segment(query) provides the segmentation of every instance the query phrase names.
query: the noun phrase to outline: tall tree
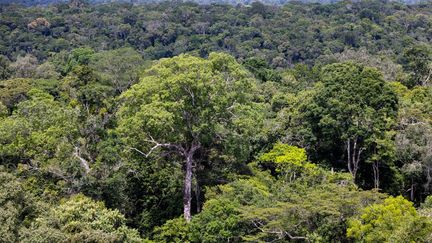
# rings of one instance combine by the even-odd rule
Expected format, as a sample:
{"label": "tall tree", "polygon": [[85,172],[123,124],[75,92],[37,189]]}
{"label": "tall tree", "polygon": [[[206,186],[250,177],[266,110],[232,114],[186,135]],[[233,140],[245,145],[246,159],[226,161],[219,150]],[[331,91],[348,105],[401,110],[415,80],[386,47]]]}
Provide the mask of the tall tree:
{"label": "tall tree", "polygon": [[[163,59],[145,72],[141,82],[133,86],[121,96],[123,103],[118,113],[119,121],[118,130],[129,149],[146,157],[155,155],[159,159],[171,154],[169,160],[177,159],[181,160],[184,170],[184,190],[183,195],[184,217],[187,221],[191,221],[192,182],[194,169],[198,169],[203,160],[229,160],[229,154],[236,154],[237,159],[247,154],[250,146],[248,136],[251,132],[258,117],[258,105],[252,101],[255,85],[248,72],[237,63],[234,58],[226,54],[211,53],[208,59],[204,59],[186,55],[182,55],[169,59]],[[217,151],[223,151],[223,156]]]}
{"label": "tall tree", "polygon": [[432,48],[428,45],[417,45],[412,47],[405,50],[403,58],[405,63],[405,69],[409,72],[411,77],[408,81],[407,86],[412,87],[416,85],[420,85],[424,86],[429,84],[431,80],[432,76]]}
{"label": "tall tree", "polygon": [[139,80],[139,73],[143,60],[140,54],[131,48],[121,48],[116,50],[101,52],[93,55],[91,59],[89,64],[95,71],[95,72],[100,78],[103,82],[108,83],[113,87],[118,94],[122,92],[134,84]]}
{"label": "tall tree", "polygon": [[[335,154],[334,161],[344,159],[350,173],[355,179],[361,163],[375,154],[384,141],[393,140],[386,132],[390,131],[397,111],[397,98],[395,94],[376,69],[362,66],[352,63],[338,63],[324,67],[321,75],[322,83],[318,84],[316,93],[311,104],[307,107],[306,115],[317,141],[317,148],[321,154]],[[375,174],[380,172],[374,170]]]}

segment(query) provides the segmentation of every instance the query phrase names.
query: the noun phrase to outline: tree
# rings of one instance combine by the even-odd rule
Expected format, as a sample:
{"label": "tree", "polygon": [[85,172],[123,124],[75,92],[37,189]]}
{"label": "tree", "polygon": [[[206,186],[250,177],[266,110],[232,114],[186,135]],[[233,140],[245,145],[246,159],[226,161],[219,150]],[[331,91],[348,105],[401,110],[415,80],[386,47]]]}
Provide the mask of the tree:
{"label": "tree", "polygon": [[9,66],[9,59],[6,57],[2,55],[0,55],[0,80],[8,79],[10,76],[12,71]]}
{"label": "tree", "polygon": [[340,53],[336,53],[320,57],[320,60],[322,60],[326,63],[339,62],[345,62],[350,61],[368,66],[377,68],[383,75],[384,80],[391,82],[399,80],[404,77],[402,65],[395,63],[389,56],[393,53],[389,52],[384,55],[377,56],[370,54],[366,48],[360,48],[359,50],[347,49]]}
{"label": "tree", "polygon": [[77,191],[82,186],[80,180],[89,173],[92,159],[83,148],[83,141],[80,137],[78,122],[78,111],[69,107],[64,107],[51,96],[43,91],[33,89],[29,91],[30,99],[19,103],[16,110],[13,115],[3,118],[0,123],[0,162],[3,164],[15,165],[22,164],[24,169],[31,173],[35,173],[40,175],[47,174],[57,181],[62,181],[67,184],[61,189],[69,193]]}
{"label": "tree", "polygon": [[432,49],[427,45],[416,45],[405,50],[403,56],[405,64],[405,69],[409,72],[411,76],[408,84],[407,85],[408,87],[412,87],[416,85],[420,85],[424,86],[429,84],[432,77]]}
{"label": "tree", "polygon": [[292,146],[286,144],[278,143],[273,146],[272,150],[266,153],[259,158],[259,162],[262,164],[267,163],[273,164],[276,166],[275,171],[282,176],[283,180],[289,183],[295,180],[303,175],[320,175],[321,172],[317,166],[307,161],[306,151],[304,149]]}
{"label": "tree", "polygon": [[93,68],[102,81],[106,83],[110,83],[113,88],[114,88],[116,93],[119,94],[137,82],[139,78],[139,73],[143,60],[140,54],[131,48],[121,48],[115,50],[102,52],[94,54],[91,59],[89,66]]}
{"label": "tree", "polygon": [[353,218],[349,222],[349,227],[347,230],[347,236],[352,238],[360,242],[426,242],[431,239],[432,221],[418,214],[412,203],[400,196],[396,197],[390,197],[384,200],[384,202],[379,204],[374,204],[364,209],[361,215]]}
{"label": "tree", "polygon": [[[375,69],[352,63],[339,63],[328,65],[323,68],[321,76],[322,82],[316,86],[317,91],[311,104],[306,108],[305,115],[317,140],[317,153],[335,155],[332,161],[344,159],[349,171],[355,179],[359,169],[361,161],[366,161],[382,147],[386,149],[388,142],[382,142],[393,138],[388,133],[392,128],[397,111],[397,96],[386,82],[382,79],[382,75]],[[342,155],[337,155],[343,151]]]}
{"label": "tree", "polygon": [[243,144],[249,142],[250,129],[254,126],[253,115],[256,111],[251,99],[254,87],[254,82],[249,75],[231,56],[225,54],[211,53],[208,60],[186,55],[182,55],[169,59],[163,59],[145,72],[141,82],[135,85],[121,96],[122,105],[118,113],[119,123],[118,131],[121,135],[129,149],[146,157],[156,154],[161,157],[171,154],[170,160],[177,158],[183,161],[184,169],[184,216],[187,222],[191,220],[192,182],[194,169],[199,168],[202,159],[210,160],[222,155],[212,154],[223,149],[226,156],[231,153],[236,153],[239,159],[247,155],[248,145]]}
{"label": "tree", "polygon": [[27,225],[32,220],[35,215],[36,208],[34,200],[31,194],[30,194],[25,190],[21,179],[16,177],[10,173],[4,172],[4,168],[0,167],[1,170],[0,175],[0,182],[2,186],[0,189],[0,232],[3,242],[18,242],[21,229]]}
{"label": "tree", "polygon": [[20,78],[32,78],[35,73],[37,66],[38,62],[37,58],[30,54],[28,54],[24,56],[19,56],[15,62],[11,63],[10,68],[12,69],[13,73],[13,77]]}
{"label": "tree", "polygon": [[281,80],[281,78],[279,74],[274,70],[272,70],[265,60],[254,58],[250,58],[245,61],[243,65],[250,71],[254,74],[256,78],[264,82],[269,81],[275,81],[277,82]]}
{"label": "tree", "polygon": [[409,186],[406,191],[410,193],[411,201],[420,200],[431,192],[432,186],[432,165],[431,161],[432,155],[432,114],[432,108],[431,104],[432,100],[432,87],[416,87],[410,90],[399,84],[400,90],[399,94],[400,104],[400,110],[398,119],[399,123],[398,126],[399,130],[396,136],[396,158],[402,165],[401,170],[404,174]]}
{"label": "tree", "polygon": [[63,80],[62,88],[65,93],[71,102],[76,105],[80,105],[84,111],[87,111],[87,114],[99,112],[102,107],[104,107],[104,101],[111,97],[113,93],[113,87],[111,87],[107,84],[98,79],[94,72],[94,70],[87,65],[76,65],[73,69]]}
{"label": "tree", "polygon": [[[346,242],[346,219],[358,214],[361,209],[373,203],[380,202],[384,195],[373,191],[360,191],[354,186],[351,175],[347,173],[335,173],[305,161],[305,152],[300,148],[278,143],[267,153],[263,154],[259,161],[250,164],[252,176],[244,176],[227,184],[206,189],[206,202],[201,213],[194,216],[190,224],[186,225],[183,219],[177,219],[169,221],[161,227],[156,228],[154,239],[159,242],[226,242],[249,241],[255,242],[286,241],[317,241],[328,242],[333,241]],[[280,172],[272,176],[268,167],[271,162],[280,168]],[[295,174],[290,182],[280,175]],[[265,162],[267,167],[262,166]]]}
{"label": "tree", "polygon": [[37,67],[35,71],[35,75],[34,78],[51,79],[59,79],[60,75],[60,74],[56,72],[55,67],[52,63],[48,62],[45,62]]}
{"label": "tree", "polygon": [[63,200],[60,204],[51,208],[37,218],[28,229],[23,230],[21,238],[21,242],[64,242],[68,241],[77,242],[143,242],[136,230],[127,227],[125,217],[117,210],[106,209],[104,203],[95,201],[81,194],[77,194],[66,200]]}
{"label": "tree", "polygon": [[0,100],[5,106],[11,110],[20,102],[26,99],[27,99],[27,93],[31,88],[31,81],[28,79],[19,78],[17,79],[12,79],[0,81]]}

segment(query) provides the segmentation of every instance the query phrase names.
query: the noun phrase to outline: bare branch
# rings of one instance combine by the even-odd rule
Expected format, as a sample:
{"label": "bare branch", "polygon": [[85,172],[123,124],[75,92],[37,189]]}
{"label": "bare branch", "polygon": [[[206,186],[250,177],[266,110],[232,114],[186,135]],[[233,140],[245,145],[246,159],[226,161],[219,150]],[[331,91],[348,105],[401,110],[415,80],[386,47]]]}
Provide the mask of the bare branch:
{"label": "bare branch", "polygon": [[75,147],[75,151],[74,151],[73,155],[79,159],[82,167],[84,168],[85,172],[85,174],[88,174],[90,171],[90,169],[88,161],[81,156],[81,153],[79,148],[77,147]]}
{"label": "bare branch", "polygon": [[167,143],[160,143],[156,141],[153,137],[149,135],[150,139],[150,140],[148,139],[144,140],[144,141],[155,144],[154,145],[154,146],[150,148],[150,150],[146,153],[134,147],[129,147],[130,150],[133,150],[139,153],[145,157],[148,158],[156,149],[161,147],[174,149],[175,151],[180,153],[184,155],[185,151],[181,146],[175,144]]}

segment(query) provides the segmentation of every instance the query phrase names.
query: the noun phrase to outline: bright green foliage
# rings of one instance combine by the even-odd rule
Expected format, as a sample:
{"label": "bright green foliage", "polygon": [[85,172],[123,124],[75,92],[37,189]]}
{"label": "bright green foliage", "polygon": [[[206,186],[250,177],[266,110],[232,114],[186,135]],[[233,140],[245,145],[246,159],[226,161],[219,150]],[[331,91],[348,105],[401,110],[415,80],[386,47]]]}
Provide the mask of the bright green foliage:
{"label": "bright green foliage", "polygon": [[67,62],[62,71],[65,75],[71,71],[76,67],[80,65],[85,65],[89,64],[91,58],[94,53],[95,53],[93,49],[85,47],[86,48],[78,48],[71,51],[67,59]]}
{"label": "bright green foliage", "polygon": [[[226,185],[221,185],[207,190],[206,196],[207,200],[201,213],[195,216],[187,228],[179,227],[180,223],[169,222],[157,230],[155,240],[168,242],[175,238],[195,242],[207,242],[250,241],[257,242],[301,240],[322,242],[345,241],[346,219],[355,215],[364,207],[380,201],[383,195],[372,191],[360,191],[353,185],[352,178],[349,174],[326,171],[314,164],[313,171],[319,171],[319,177],[304,173],[298,173],[296,179],[288,183],[284,180],[278,179],[264,172],[252,167],[254,175],[236,180]],[[262,155],[266,162],[276,163],[277,158],[285,158],[278,161],[293,166],[289,162],[302,161],[301,166],[307,164],[303,149],[278,143],[269,153]]]}
{"label": "bright green foliage", "polygon": [[0,119],[8,115],[8,110],[6,106],[0,101]]}
{"label": "bright green foliage", "polygon": [[322,184],[315,187],[308,187],[296,185],[291,185],[290,187],[278,186],[272,188],[272,198],[259,204],[241,208],[243,212],[242,217],[245,223],[248,223],[250,228],[255,229],[243,237],[250,241],[295,240],[305,240],[321,242],[338,241],[344,241],[344,237],[346,226],[346,218],[357,214],[361,207],[380,200],[380,195],[372,192],[366,192],[358,191],[347,186],[343,186],[335,184]]}
{"label": "bright green foliage", "polygon": [[19,103],[16,110],[13,115],[2,119],[0,126],[0,160],[2,163],[15,164],[22,163],[27,170],[39,173],[48,173],[55,178],[61,179],[65,182],[74,184],[79,177],[87,172],[89,164],[80,159],[80,146],[78,126],[78,111],[70,108],[63,106],[48,94],[36,89],[32,89],[29,93],[30,99]]}
{"label": "bright green foliage", "polygon": [[9,173],[5,172],[0,172],[0,185],[1,183],[0,192],[0,233],[2,242],[18,242],[20,230],[31,222],[33,214],[35,213],[35,204],[31,195],[24,190],[21,180]]}
{"label": "bright green foliage", "polygon": [[[122,104],[118,113],[118,126],[117,131],[125,145],[127,156],[138,157],[141,161],[147,157],[164,162],[166,154],[170,154],[169,161],[189,166],[184,168],[185,175],[192,173],[192,163],[196,166],[194,173],[203,169],[207,166],[216,168],[221,164],[232,164],[245,162],[251,150],[250,143],[254,135],[254,131],[262,121],[261,117],[262,105],[253,102],[255,81],[246,70],[237,63],[233,57],[222,53],[211,53],[208,59],[185,55],[167,59],[162,59],[153,66],[145,71],[140,82],[132,87],[121,95]],[[191,183],[192,179],[188,178],[184,183]]]}
{"label": "bright green foliage", "polygon": [[242,224],[239,209],[239,204],[235,201],[228,199],[210,199],[204,204],[203,212],[195,216],[191,222],[190,226],[190,238],[192,242],[222,242],[233,241],[235,242],[241,240],[240,236],[243,234],[245,229]]}
{"label": "bright green foliage", "polygon": [[190,224],[186,223],[185,219],[183,217],[179,217],[171,220],[167,220],[163,225],[159,227],[155,227],[154,231],[154,235],[153,239],[157,242],[168,242],[183,243],[190,242],[189,237],[189,228]]}
{"label": "bright green foliage", "polygon": [[278,143],[274,145],[272,150],[266,153],[259,158],[259,162],[270,163],[276,163],[276,171],[280,173],[284,176],[286,181],[292,181],[303,174],[303,175],[314,176],[321,174],[321,170],[316,165],[311,163],[307,161],[306,151],[304,149],[292,146],[286,144]]}
{"label": "bright green foliage", "polygon": [[269,152],[265,154],[260,157],[260,161],[267,162],[273,161],[278,164],[282,166],[287,163],[290,164],[296,165],[300,165],[306,162],[307,158],[306,153],[304,149],[293,146],[292,146],[285,144],[279,143],[275,145],[274,145],[273,149]]}
{"label": "bright green foliage", "polygon": [[95,201],[80,194],[78,194],[63,202],[59,205],[50,209],[37,218],[27,230],[25,230],[21,238],[22,242],[108,242],[143,242],[137,231],[129,228],[125,225],[126,221],[125,217],[117,210],[112,210],[105,208],[104,203]]}
{"label": "bright green foliage", "polygon": [[360,217],[349,220],[349,227],[347,230],[347,236],[351,237],[360,242],[426,242],[431,239],[432,221],[421,216],[417,213],[412,203],[400,196],[386,198],[383,203],[372,205],[364,209]]}
{"label": "bright green foliage", "polygon": [[[59,4],[43,6],[0,5],[0,168],[0,197],[0,242],[127,242],[127,235],[140,241],[137,232],[158,242],[348,242],[354,241],[432,242],[430,235],[432,180],[432,50],[431,45],[432,3],[410,4],[381,0],[347,1],[321,0],[330,4],[303,3],[312,0],[290,1],[283,6],[266,6],[268,2],[282,3],[287,0],[263,0],[259,3],[243,0],[227,0],[230,4],[199,4],[181,1],[135,4],[147,0],[113,1],[109,4],[90,4],[101,0],[70,0]],[[403,202],[381,204],[386,195],[378,192],[404,196],[420,207],[417,214]],[[362,209],[376,203],[365,214],[392,219],[378,224],[362,221]],[[347,238],[348,219],[361,225],[351,229],[363,232]],[[55,0],[14,0],[31,4]],[[394,212],[393,207],[407,209],[399,214]],[[249,2],[238,6],[236,1]],[[197,0],[208,3],[216,0]]]}
{"label": "bright green foliage", "polygon": [[216,137],[236,139],[236,142],[241,142],[236,131],[249,130],[253,127],[252,116],[257,115],[252,107],[242,105],[250,101],[254,83],[249,77],[247,72],[231,57],[225,54],[212,53],[207,60],[187,55],[182,55],[174,58],[161,60],[151,68],[145,71],[144,76],[139,84],[135,85],[121,96],[124,104],[119,111],[119,131],[126,136],[126,143],[144,151],[143,145],[153,145],[147,141],[151,136],[159,142],[173,142],[186,145],[194,140],[204,146],[213,143]]}

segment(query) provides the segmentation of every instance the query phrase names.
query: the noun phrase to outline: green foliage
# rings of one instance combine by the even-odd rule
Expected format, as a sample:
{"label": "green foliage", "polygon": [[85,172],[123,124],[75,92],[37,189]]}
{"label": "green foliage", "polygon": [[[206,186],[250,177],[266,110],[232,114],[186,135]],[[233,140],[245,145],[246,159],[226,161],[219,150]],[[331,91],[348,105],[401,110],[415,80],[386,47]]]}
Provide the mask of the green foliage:
{"label": "green foliage", "polygon": [[28,79],[12,79],[8,80],[0,81],[0,100],[4,105],[10,109],[11,109],[15,106],[21,101],[25,100],[27,97],[27,93],[31,88],[30,80]]}
{"label": "green foliage", "polygon": [[125,224],[126,220],[122,214],[117,210],[106,209],[103,203],[94,201],[80,194],[78,194],[63,202],[57,206],[44,213],[35,220],[29,228],[24,231],[20,241],[25,242],[120,242],[143,242],[136,230],[128,228]]}
{"label": "green foliage", "polygon": [[407,87],[413,87],[416,85],[425,85],[429,84],[432,72],[432,49],[427,45],[416,45],[405,50],[403,58],[404,59],[405,69],[410,73],[410,78],[406,84]]}
{"label": "green foliage", "polygon": [[6,117],[8,114],[8,110],[6,106],[1,102],[0,103],[0,119]]}
{"label": "green foliage", "polygon": [[0,80],[4,80],[9,78],[11,74],[12,71],[9,66],[9,61],[6,56],[0,55]]}
{"label": "green foliage", "polygon": [[[252,168],[255,175],[239,179],[227,184],[208,189],[206,195],[207,200],[201,213],[193,217],[192,222],[183,228],[181,221],[170,221],[155,231],[154,240],[168,242],[173,239],[196,242],[255,241],[284,241],[297,240],[320,241],[345,241],[346,219],[358,214],[362,208],[373,203],[379,202],[384,195],[370,191],[360,191],[353,184],[350,174],[336,173],[314,166],[314,170],[321,172],[320,181],[306,173],[299,173],[296,180],[286,182],[256,168]],[[285,163],[300,161],[305,165],[306,161],[304,150],[283,144],[276,144],[270,152],[261,156],[266,162]]]}
{"label": "green foliage", "polygon": [[363,242],[424,242],[430,240],[432,227],[432,221],[423,217],[418,215],[412,203],[400,196],[386,198],[383,203],[372,205],[364,209],[360,217],[349,220],[349,227],[347,230],[348,237],[351,237],[358,241]]}
{"label": "green foliage", "polygon": [[[161,162],[168,162],[186,165],[193,162],[197,167],[195,171],[201,171],[205,168],[213,168],[224,164],[228,169],[232,164],[245,162],[250,152],[249,142],[253,136],[253,130],[260,121],[254,120],[259,116],[260,104],[252,103],[255,81],[249,77],[249,73],[236,62],[232,56],[220,53],[211,53],[208,59],[184,55],[168,59],[163,59],[145,71],[142,80],[120,96],[122,103],[118,113],[118,126],[116,130],[125,146],[125,153],[128,157],[142,159],[153,159],[150,163]],[[182,167],[186,175],[193,172],[191,168]],[[184,183],[192,183],[191,177]],[[170,154],[169,160],[165,157]]]}
{"label": "green foliage", "polygon": [[189,237],[189,224],[187,224],[184,218],[180,217],[181,218],[176,218],[171,220],[167,220],[163,225],[154,229],[154,240],[157,242],[174,242],[178,243],[182,242],[190,242]]}
{"label": "green foliage", "polygon": [[318,159],[325,159],[332,163],[343,158],[346,162],[349,171],[355,178],[362,161],[378,161],[391,164],[393,145],[392,129],[394,125],[398,107],[398,101],[396,95],[387,83],[382,79],[382,75],[375,69],[352,63],[337,63],[323,67],[321,78],[322,82],[315,87],[317,91],[314,96],[311,104],[306,107],[305,116],[318,145],[313,153],[321,155]]}
{"label": "green foliage", "polygon": [[63,73],[66,74],[73,70],[76,67],[80,65],[88,65],[93,54],[95,53],[93,49],[89,48],[85,47],[87,48],[81,48],[73,49],[70,53],[68,57],[66,65],[65,65]]}
{"label": "green foliage", "polygon": [[[158,242],[287,242],[296,241],[319,242],[431,242],[432,144],[432,89],[430,84],[432,56],[430,41],[432,3],[406,5],[393,1],[343,1],[326,4],[290,2],[282,6],[268,6],[258,2],[246,5],[208,4],[204,5],[177,1],[140,4],[121,3],[93,4],[78,0],[33,8],[8,3],[0,7],[0,182],[0,242],[141,242],[146,236]],[[379,191],[409,198],[418,208],[401,198],[386,198]],[[188,204],[193,217],[186,220],[179,217]]]}
{"label": "green foliage", "polygon": [[239,209],[240,205],[236,202],[228,199],[223,199],[219,200],[215,199],[210,199],[204,204],[203,212],[195,216],[189,225],[190,231],[190,238],[192,242],[206,242],[237,241],[241,240],[240,236],[243,234],[245,229],[242,224]]}
{"label": "green foliage", "polygon": [[[203,145],[211,143],[216,134],[235,137],[234,131],[228,133],[229,126],[236,125],[242,127],[251,125],[240,119],[242,115],[235,119],[227,109],[240,115],[247,114],[252,111],[241,105],[251,99],[254,82],[248,76],[246,71],[231,57],[225,54],[212,53],[208,60],[190,56],[184,55],[170,59],[164,59],[146,71],[140,83],[135,85],[121,96],[124,104],[119,112],[119,126],[120,132],[128,135],[129,144],[133,145],[146,144],[145,139],[149,139],[149,135],[156,138],[163,136],[162,141],[183,141],[187,142],[194,137]],[[132,143],[132,139],[137,139]]]}
{"label": "green foliage", "polygon": [[103,83],[107,83],[114,88],[116,92],[120,93],[124,91],[132,85],[136,83],[139,78],[139,74],[143,60],[140,54],[131,48],[122,48],[114,50],[96,53],[90,58],[89,66],[95,70],[95,73],[100,79]]}
{"label": "green foliage", "polygon": [[[33,89],[28,92],[30,99],[22,102],[18,104],[17,109],[11,116],[4,118],[0,124],[0,145],[1,163],[6,164],[15,164],[22,163],[28,172],[46,173],[67,183],[72,186],[81,175],[86,172],[86,168],[80,160],[78,151],[80,147],[78,125],[78,118],[77,110],[68,107],[64,107],[51,96],[43,91]],[[70,188],[69,186],[69,190],[77,190]]]}
{"label": "green foliage", "polygon": [[246,68],[254,74],[256,78],[264,82],[269,81],[279,82],[281,80],[281,76],[267,64],[265,60],[253,58],[251,58],[246,60],[243,64]]}
{"label": "green foliage", "polygon": [[11,111],[16,108],[17,104],[20,102],[28,99],[28,92],[33,88],[42,90],[53,95],[58,95],[58,91],[59,81],[54,79],[31,79],[18,78],[5,80],[0,81],[0,101]]}
{"label": "green foliage", "polygon": [[[95,6],[86,4],[77,9],[64,4],[58,7],[59,11],[54,7],[40,8],[36,7],[26,8],[19,6],[5,6],[2,12],[4,21],[0,25],[3,34],[0,39],[0,53],[10,58],[30,52],[43,61],[53,53],[68,52],[74,48],[81,47],[81,51],[76,51],[67,62],[69,66],[62,71],[63,76],[79,61],[86,60],[80,55],[89,53],[87,46],[97,50],[108,50],[131,46],[141,53],[145,53],[146,58],[155,59],[175,56],[189,51],[204,56],[213,51],[226,51],[242,60],[253,58],[264,60],[273,67],[283,68],[298,63],[312,64],[323,55],[336,54],[351,48],[357,50],[362,48],[374,56],[388,56],[394,61],[403,55],[404,47],[417,43],[429,44],[427,29],[430,23],[429,15],[431,6],[426,4],[408,6],[390,1],[340,2],[322,5],[311,3],[290,2],[283,6],[268,6],[257,3],[249,5],[235,6],[238,2],[230,0],[233,5],[221,4],[210,9],[205,5],[178,2],[136,5],[124,3],[115,3]],[[42,30],[27,27],[39,17],[49,21],[49,29],[44,24],[38,25]]]}
{"label": "green foliage", "polygon": [[0,178],[1,187],[0,190],[0,233],[2,236],[2,242],[18,242],[19,240],[20,230],[24,227],[28,226],[35,215],[36,207],[34,200],[31,194],[24,190],[24,188],[20,180],[11,174],[3,171],[4,167],[1,167]]}
{"label": "green foliage", "polygon": [[79,106],[83,109],[93,113],[99,112],[101,108],[105,105],[104,103],[108,98],[112,96],[114,87],[111,87],[107,84],[102,82],[98,79],[93,71],[89,66],[85,65],[79,65],[75,66],[68,76],[63,80],[62,89],[65,93],[66,98],[70,101],[71,105]]}
{"label": "green foliage", "polygon": [[263,154],[259,159],[260,162],[269,163],[276,163],[276,172],[280,173],[284,177],[286,181],[292,181],[296,179],[296,177],[307,175],[311,177],[320,175],[321,173],[320,169],[316,165],[311,163],[307,161],[306,151],[303,149],[285,144],[279,143],[274,145],[273,149],[267,153]]}

